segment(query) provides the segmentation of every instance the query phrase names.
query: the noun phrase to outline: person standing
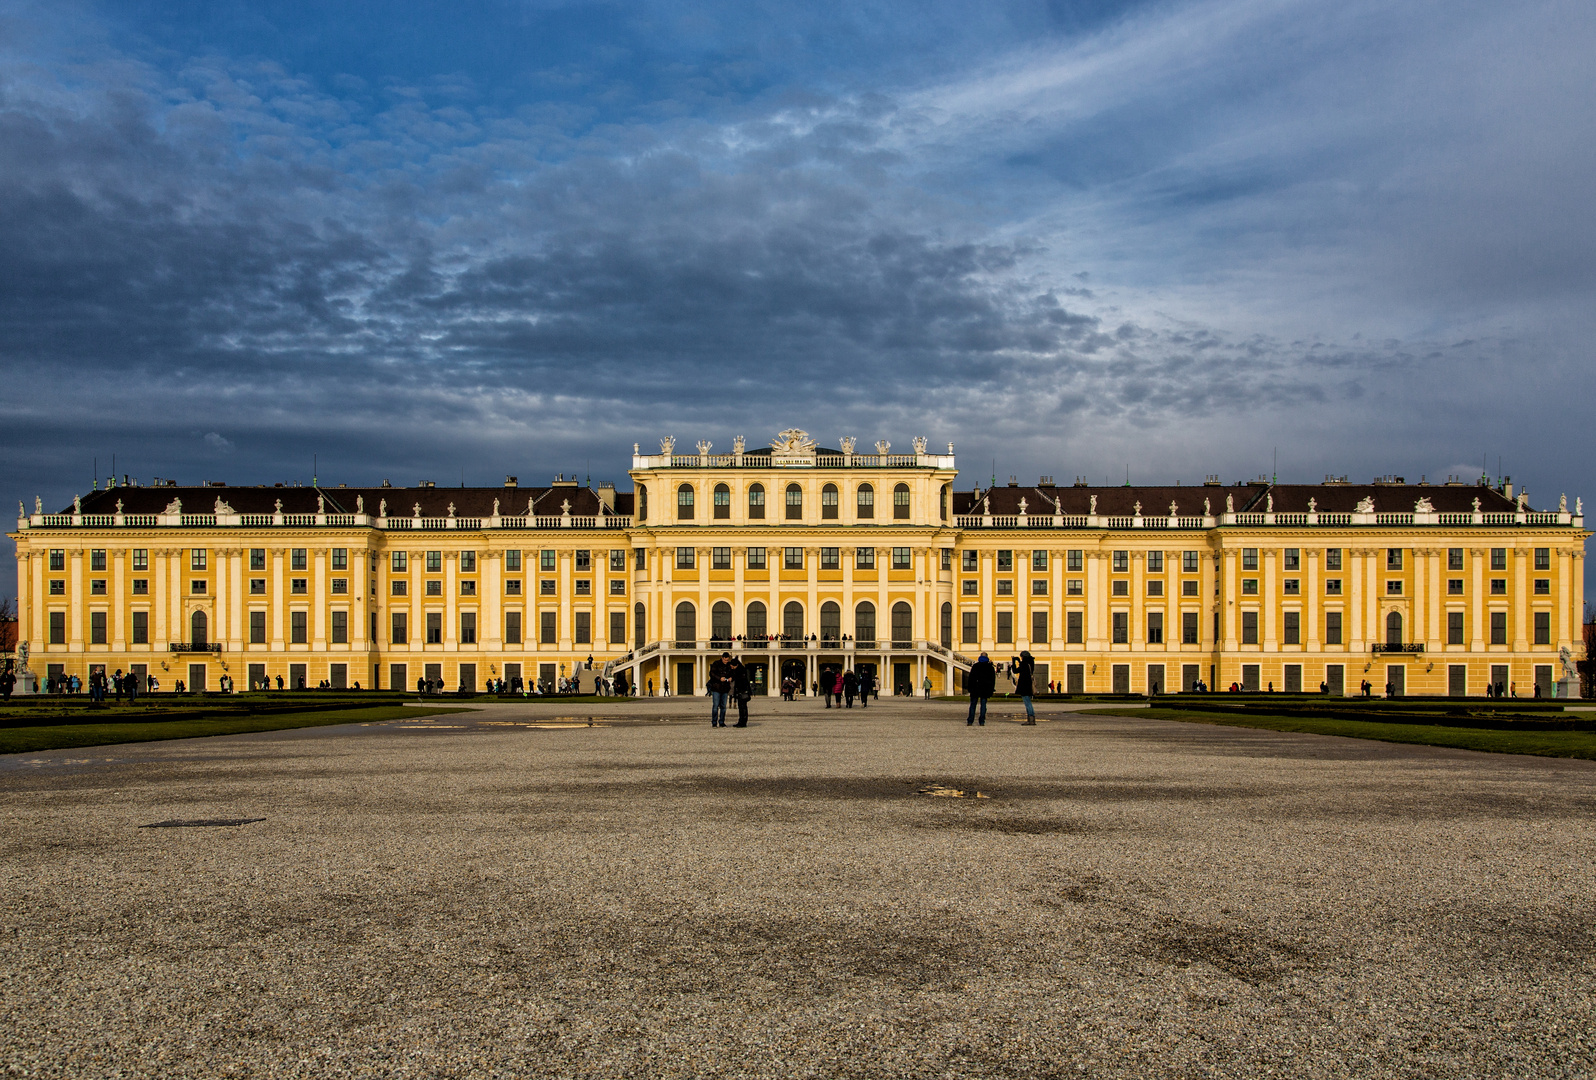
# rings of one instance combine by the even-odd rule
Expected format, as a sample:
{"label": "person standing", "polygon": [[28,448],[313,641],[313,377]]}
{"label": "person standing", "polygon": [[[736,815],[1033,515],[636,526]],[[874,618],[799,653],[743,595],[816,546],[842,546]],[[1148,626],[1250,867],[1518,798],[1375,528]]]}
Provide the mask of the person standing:
{"label": "person standing", "polygon": [[1033,683],[1035,660],[1029,652],[1022,650],[1015,674],[1016,691],[1021,698],[1025,708],[1027,717],[1025,723],[1032,726],[1036,723],[1033,701],[1034,694]]}
{"label": "person standing", "polygon": [[988,699],[995,690],[996,668],[983,650],[971,668],[966,678],[970,700],[967,727],[977,723],[977,706],[979,703],[979,725],[984,726]]}
{"label": "person standing", "polygon": [[711,701],[711,727],[724,727],[728,694],[732,687],[732,670],[729,653],[723,652],[720,658],[711,665],[707,676],[706,685]]}
{"label": "person standing", "polygon": [[731,692],[736,702],[738,711],[738,721],[734,726],[744,728],[748,726],[748,707],[751,696],[751,681],[749,669],[733,656],[730,661],[731,671]]}
{"label": "person standing", "polygon": [[875,687],[875,677],[872,670],[868,668],[858,673],[858,682],[860,694],[860,705],[862,709],[868,707],[869,701]]}
{"label": "person standing", "polygon": [[926,700],[930,700],[932,688],[932,682],[930,676],[926,675],[923,681],[923,695]]}
{"label": "person standing", "polygon": [[855,671],[849,669],[843,674],[842,685],[845,707],[852,708],[855,697],[858,691],[858,677]]}

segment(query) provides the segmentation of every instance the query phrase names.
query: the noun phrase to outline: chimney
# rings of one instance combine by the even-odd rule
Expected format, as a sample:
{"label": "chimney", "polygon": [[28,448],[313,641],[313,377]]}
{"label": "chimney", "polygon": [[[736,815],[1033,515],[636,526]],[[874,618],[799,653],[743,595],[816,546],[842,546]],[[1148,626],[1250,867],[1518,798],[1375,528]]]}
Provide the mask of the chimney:
{"label": "chimney", "polygon": [[613,512],[615,508],[615,497],[616,491],[614,483],[609,481],[601,481],[598,485],[596,494],[606,510]]}
{"label": "chimney", "polygon": [[518,478],[515,476],[508,475],[505,477],[504,486],[506,488],[516,488],[518,485]]}

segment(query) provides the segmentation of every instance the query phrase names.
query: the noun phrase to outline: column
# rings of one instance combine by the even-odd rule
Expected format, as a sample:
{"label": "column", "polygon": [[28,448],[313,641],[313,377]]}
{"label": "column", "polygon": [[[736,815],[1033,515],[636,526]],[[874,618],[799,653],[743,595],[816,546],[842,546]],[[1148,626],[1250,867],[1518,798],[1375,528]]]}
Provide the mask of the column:
{"label": "column", "polygon": [[1346,548],[1345,553],[1347,596],[1344,636],[1350,652],[1356,653],[1364,651],[1366,641],[1364,603],[1365,583],[1364,566],[1364,548]]}
{"label": "column", "polygon": [[[445,652],[457,652],[459,647],[458,634],[458,551],[443,551],[445,604],[443,616],[443,648]],[[567,582],[562,580],[562,598],[568,595],[566,588]]]}
{"label": "column", "polygon": [[1234,653],[1238,643],[1237,631],[1238,623],[1238,614],[1235,604],[1235,599],[1238,590],[1237,567],[1237,550],[1228,548],[1221,551],[1223,570],[1223,583],[1221,591],[1221,600],[1224,606],[1222,620],[1223,642],[1223,652]]}
{"label": "column", "polygon": [[479,597],[480,618],[483,625],[479,626],[479,639],[483,649],[498,652],[503,651],[503,556],[501,551],[488,550],[480,553],[479,557],[483,560],[481,582],[483,595]]}
{"label": "column", "polygon": [[232,620],[230,640],[240,647],[245,640],[245,630],[244,621],[248,603],[245,588],[245,576],[244,560],[247,555],[247,549],[233,549],[229,562],[232,584],[232,593],[235,598],[232,610]]}
{"label": "column", "polygon": [[995,553],[990,550],[983,550],[979,552],[981,572],[980,584],[981,600],[981,624],[980,631],[981,649],[991,652],[995,647],[995,606],[993,593],[995,588]]}
{"label": "column", "polygon": [[1101,549],[1087,550],[1085,557],[1086,623],[1085,638],[1088,650],[1104,651],[1106,636],[1105,628],[1109,600],[1104,564],[1107,556]]}
{"label": "column", "polygon": [[214,616],[211,623],[210,632],[213,636],[212,640],[225,646],[229,636],[229,613],[232,600],[229,589],[228,558],[231,549],[219,548],[210,550],[210,557],[214,559],[213,565],[215,580],[215,601]]}
{"label": "column", "polygon": [[[325,652],[327,645],[327,604],[328,600],[327,571],[328,548],[318,547],[311,550],[313,576],[310,583],[312,624],[311,633],[312,649],[318,653]],[[319,676],[307,676],[307,686],[319,681]]]}
{"label": "column", "polygon": [[[113,650],[121,653],[127,647],[125,582],[124,578],[127,552],[125,548],[119,548],[109,553],[111,573],[112,604],[111,625],[109,635]],[[20,620],[21,614],[25,609],[21,593],[25,575],[18,573],[19,596],[18,600],[19,630],[23,625]]]}
{"label": "column", "polygon": [[1488,553],[1487,549],[1473,548],[1469,550],[1471,574],[1468,600],[1471,630],[1469,648],[1471,652],[1483,652],[1485,648],[1485,622],[1487,607],[1484,589],[1484,570]]}
{"label": "column", "polygon": [[280,548],[273,548],[270,553],[272,571],[271,594],[272,652],[282,652],[285,648],[285,638],[286,604],[284,566],[284,551]]}
{"label": "column", "polygon": [[1528,651],[1530,641],[1528,626],[1531,596],[1528,585],[1528,571],[1531,549],[1515,545],[1508,551],[1512,560],[1512,574],[1513,649],[1515,653]]}
{"label": "column", "polygon": [[1312,653],[1318,652],[1322,649],[1319,631],[1321,617],[1321,589],[1319,568],[1320,550],[1316,548],[1310,549],[1304,548],[1303,552],[1306,573],[1304,605],[1305,637],[1305,651]]}
{"label": "column", "polygon": [[710,574],[712,550],[710,547],[696,547],[695,552],[695,561],[698,573],[698,584],[696,640],[708,641],[712,635],[710,591]]}
{"label": "column", "polygon": [[1280,602],[1277,578],[1278,548],[1272,546],[1261,549],[1263,560],[1260,604],[1263,617],[1260,637],[1264,652],[1269,654],[1278,653],[1277,614]]}
{"label": "column", "polygon": [[[557,631],[558,647],[563,653],[571,650],[574,637],[573,554],[571,550],[558,550],[556,554],[558,571],[557,600]],[[447,587],[451,592],[449,620],[454,620],[452,563],[451,578]]]}
{"label": "column", "polygon": [[[1054,550],[1049,553],[1050,563],[1050,637],[1049,648],[1055,652],[1063,647],[1064,636],[1065,604],[1064,596],[1065,586],[1064,554],[1062,550]],[[1058,677],[1058,681],[1062,681],[1062,672]]]}

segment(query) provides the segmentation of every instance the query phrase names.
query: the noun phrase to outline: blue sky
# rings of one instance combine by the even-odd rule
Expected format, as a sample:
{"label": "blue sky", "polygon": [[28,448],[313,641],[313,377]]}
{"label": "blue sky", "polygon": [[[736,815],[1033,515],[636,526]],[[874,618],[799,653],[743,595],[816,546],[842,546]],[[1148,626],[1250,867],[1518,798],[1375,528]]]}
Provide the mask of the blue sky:
{"label": "blue sky", "polygon": [[307,480],[316,453],[323,482],[545,480],[559,470],[621,480],[632,442],[764,440],[788,425],[836,438],[954,441],[971,480],[979,474],[1229,482],[1278,467],[1282,480],[1408,476],[1511,472],[1540,505],[1587,490],[1596,227],[1589,191],[1596,164],[1596,9],[1587,3],[1358,2],[767,4],[14,2],[0,4],[0,353],[6,369],[2,496],[60,506],[106,472],[243,483]]}

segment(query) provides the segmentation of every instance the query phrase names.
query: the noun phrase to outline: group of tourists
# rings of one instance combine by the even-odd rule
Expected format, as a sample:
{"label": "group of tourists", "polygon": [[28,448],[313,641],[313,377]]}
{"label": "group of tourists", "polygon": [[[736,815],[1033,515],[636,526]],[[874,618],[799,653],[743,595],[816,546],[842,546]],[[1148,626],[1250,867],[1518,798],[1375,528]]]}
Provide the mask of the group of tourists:
{"label": "group of tourists", "polygon": [[861,708],[867,707],[872,696],[879,696],[876,677],[868,667],[857,671],[851,669],[823,672],[816,689],[825,696],[826,708],[831,709],[834,699],[838,708],[852,708],[856,695],[859,699]]}
{"label": "group of tourists", "polygon": [[[970,701],[966,726],[985,725],[988,700],[996,690],[997,669],[987,653],[982,651],[964,679]],[[1018,658],[1008,664],[1008,671],[1015,684],[1015,692],[1022,700],[1027,718],[1024,723],[1031,726],[1036,723],[1034,707],[1034,683],[1035,661],[1030,652],[1022,650]]]}

